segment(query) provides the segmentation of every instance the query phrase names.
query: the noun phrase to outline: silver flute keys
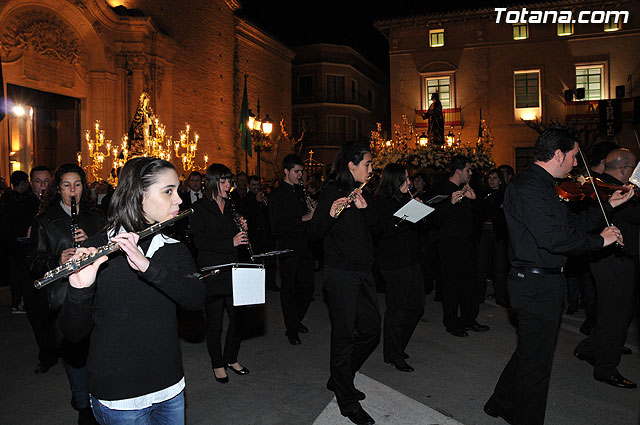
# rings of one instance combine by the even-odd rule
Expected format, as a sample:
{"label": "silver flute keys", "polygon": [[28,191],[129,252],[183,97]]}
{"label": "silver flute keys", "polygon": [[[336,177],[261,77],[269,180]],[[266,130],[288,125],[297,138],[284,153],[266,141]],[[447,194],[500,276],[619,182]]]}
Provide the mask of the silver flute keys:
{"label": "silver flute keys", "polygon": [[[86,254],[79,258],[69,260],[55,269],[49,271],[40,279],[34,282],[35,288],[39,289],[62,278],[64,278],[81,269],[93,263],[99,258],[119,250],[120,248],[117,242],[111,242],[97,248],[96,254]],[[185,217],[193,213],[193,209],[188,209],[163,222],[155,224],[137,233],[140,241],[141,240],[151,235]]]}

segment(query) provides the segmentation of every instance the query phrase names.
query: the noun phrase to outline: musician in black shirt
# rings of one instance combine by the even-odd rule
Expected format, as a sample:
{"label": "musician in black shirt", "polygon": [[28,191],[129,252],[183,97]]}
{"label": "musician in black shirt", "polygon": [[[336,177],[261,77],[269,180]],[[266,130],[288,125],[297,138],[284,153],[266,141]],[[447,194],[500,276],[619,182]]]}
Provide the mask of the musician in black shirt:
{"label": "musician in black shirt", "polygon": [[[627,334],[627,330],[633,315],[635,300],[635,287],[637,283],[638,271],[636,260],[638,256],[638,236],[640,229],[640,204],[634,200],[617,209],[612,216],[612,223],[621,230],[625,243],[623,248],[612,246],[594,253],[590,267],[594,277],[598,297],[597,302],[597,322],[590,335],[579,344],[574,352],[575,356],[594,365],[593,374],[595,379],[620,388],[636,388],[637,384],[623,377],[617,370]],[[637,163],[635,155],[627,149],[617,149],[610,152],[606,158],[605,169],[600,178],[606,183],[620,186],[627,183]]]}
{"label": "musician in black shirt", "polygon": [[[578,136],[565,127],[551,127],[544,131],[535,142],[535,163],[508,186],[505,192],[504,209],[513,252],[507,285],[512,306],[518,316],[518,344],[515,352],[502,373],[493,394],[483,408],[489,416],[504,418],[509,423],[527,425],[542,425],[544,420],[551,368],[563,303],[565,283],[562,271],[568,255],[598,249],[616,242],[623,243],[620,230],[613,226],[605,228],[599,235],[586,233],[604,226],[602,211],[592,209],[573,215],[555,193],[555,179],[566,177],[573,167],[577,165],[576,157],[579,151]],[[618,190],[603,207],[608,211],[630,199],[632,191],[624,195]]]}
{"label": "musician in black shirt", "polygon": [[[342,146],[336,157],[330,182],[322,193],[312,222],[314,238],[324,237],[324,248],[325,256],[323,274],[326,292],[326,300],[329,306],[331,321],[330,377],[326,387],[335,393],[341,414],[357,424],[371,424],[375,422],[358,402],[365,398],[365,394],[357,390],[354,385],[355,374],[375,349],[380,339],[380,317],[377,294],[372,273],[373,257],[373,245],[369,227],[375,223],[375,215],[358,186],[367,181],[372,172],[371,155],[367,147],[359,143],[349,142]],[[344,203],[350,205],[337,216],[337,212]],[[353,192],[353,200],[347,198]]]}
{"label": "musician in black shirt", "polygon": [[307,205],[302,185],[303,163],[300,157],[294,154],[288,154],[282,162],[284,177],[283,181],[269,196],[269,216],[273,233],[277,240],[277,250],[292,249],[293,253],[279,258],[281,282],[280,295],[282,309],[286,330],[286,335],[290,344],[297,345],[301,343],[298,333],[305,333],[309,331],[302,323],[313,297],[314,283],[313,275],[314,271],[313,256],[308,246],[309,230],[309,223],[314,214],[314,210]]}

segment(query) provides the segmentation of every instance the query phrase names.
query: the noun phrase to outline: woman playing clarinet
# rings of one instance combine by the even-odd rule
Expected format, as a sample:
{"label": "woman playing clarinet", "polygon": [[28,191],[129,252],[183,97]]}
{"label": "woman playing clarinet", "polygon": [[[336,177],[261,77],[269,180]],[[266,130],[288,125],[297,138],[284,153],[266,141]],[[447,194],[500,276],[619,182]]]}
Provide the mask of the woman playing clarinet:
{"label": "woman playing clarinet", "polygon": [[153,224],[165,221],[178,215],[181,200],[177,191],[179,183],[178,175],[171,163],[157,158],[139,157],[127,162],[120,173],[119,184],[110,201],[106,234],[99,234],[85,242],[86,248],[78,248],[72,259],[79,259],[82,255],[98,253],[96,248],[116,241],[122,250],[108,258],[104,256],[69,277],[70,284],[60,318],[61,330],[68,339],[78,340],[87,335],[91,336],[88,365],[87,381],[93,412],[101,425],[132,423],[141,424],[184,424],[184,392],[185,382],[178,336],[176,306],[189,310],[201,309],[204,299],[204,286],[195,273],[196,269],[188,249],[179,242],[160,233],[139,242],[137,233]]}
{"label": "woman playing clarinet", "polygon": [[[247,232],[238,228],[239,221],[244,229],[247,225],[241,217],[235,217],[229,196],[232,180],[232,172],[223,164],[210,164],[205,175],[205,196],[193,205],[194,213],[190,218],[190,227],[197,253],[197,263],[199,268],[216,265],[238,262],[238,252],[237,247],[248,243]],[[229,381],[225,368],[230,368],[235,374],[242,375],[249,373],[248,369],[240,365],[237,358],[241,342],[237,322],[236,310],[233,305],[231,271],[227,270],[206,279],[206,288],[207,296],[205,306],[207,321],[207,346],[215,379],[223,384]],[[229,319],[229,323],[225,340],[224,351],[221,344],[224,310],[226,309]]]}

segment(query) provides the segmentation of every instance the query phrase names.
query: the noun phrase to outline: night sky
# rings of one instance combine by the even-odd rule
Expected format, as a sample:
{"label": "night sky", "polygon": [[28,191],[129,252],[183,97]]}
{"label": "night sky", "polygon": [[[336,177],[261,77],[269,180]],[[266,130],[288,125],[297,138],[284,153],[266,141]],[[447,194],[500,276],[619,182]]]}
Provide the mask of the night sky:
{"label": "night sky", "polygon": [[415,0],[390,0],[382,2],[355,0],[326,0],[322,1],[304,0],[276,0],[271,2],[262,0],[241,0],[242,6],[241,15],[287,45],[293,46],[324,42],[325,43],[349,45],[371,61],[383,71],[388,74],[388,44],[386,38],[374,28],[373,23],[376,19],[418,15],[432,12],[514,5],[527,2],[523,0],[447,0],[443,1]]}

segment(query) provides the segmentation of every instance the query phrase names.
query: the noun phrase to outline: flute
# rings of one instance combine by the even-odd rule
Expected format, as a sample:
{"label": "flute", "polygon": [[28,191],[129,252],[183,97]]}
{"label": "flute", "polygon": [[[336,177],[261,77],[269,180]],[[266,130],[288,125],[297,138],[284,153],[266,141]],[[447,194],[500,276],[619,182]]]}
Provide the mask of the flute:
{"label": "flute", "polygon": [[[62,278],[67,277],[73,273],[93,263],[99,258],[119,250],[120,248],[117,242],[111,242],[98,248],[96,254],[86,254],[77,259],[69,260],[60,266],[47,272],[42,278],[34,282],[35,288],[39,289]],[[169,219],[163,222],[155,224],[137,233],[141,240],[151,235],[181,219],[193,213],[193,209],[188,209]]]}
{"label": "flute", "polygon": [[[349,204],[351,202],[355,199],[355,190],[350,193],[348,197],[348,201],[342,204],[336,211],[334,215],[334,218],[338,218],[338,217],[341,213]],[[373,176],[373,174],[371,174],[367,179],[366,181],[362,183],[359,187],[361,191],[364,187],[370,180]]]}

